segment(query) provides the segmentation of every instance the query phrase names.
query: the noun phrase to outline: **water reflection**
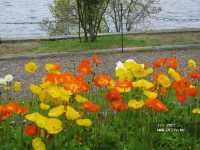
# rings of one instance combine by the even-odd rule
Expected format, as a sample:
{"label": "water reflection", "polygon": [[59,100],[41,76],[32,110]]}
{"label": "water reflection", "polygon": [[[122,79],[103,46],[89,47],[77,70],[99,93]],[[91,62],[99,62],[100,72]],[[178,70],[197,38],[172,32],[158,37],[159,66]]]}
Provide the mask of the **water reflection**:
{"label": "water reflection", "polygon": [[[53,0],[13,0],[0,0],[0,37],[8,38],[9,37],[19,37],[42,36],[46,36],[47,32],[42,29],[39,23],[45,18],[47,18],[50,20],[54,20],[49,10],[49,5],[52,4]],[[200,28],[200,0],[183,0],[179,1],[175,0],[160,0],[159,5],[162,9],[162,11],[151,19],[146,20],[144,24],[137,25],[137,30],[148,29],[162,29],[181,28],[185,28],[189,27]]]}

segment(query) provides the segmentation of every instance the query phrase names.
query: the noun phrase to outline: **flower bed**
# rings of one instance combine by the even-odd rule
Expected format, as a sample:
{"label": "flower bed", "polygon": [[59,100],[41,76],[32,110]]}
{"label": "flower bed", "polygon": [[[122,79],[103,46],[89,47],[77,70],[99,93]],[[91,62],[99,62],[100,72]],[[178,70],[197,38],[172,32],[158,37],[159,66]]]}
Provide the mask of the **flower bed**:
{"label": "flower bed", "polygon": [[[178,149],[200,149],[200,140],[199,135],[200,131],[199,124],[199,116],[200,112],[199,103],[200,72],[195,61],[192,59],[188,60],[187,72],[183,73],[179,68],[176,57],[160,58],[148,64],[141,64],[130,58],[124,62],[119,61],[116,63],[115,76],[113,79],[109,74],[101,73],[96,73],[97,68],[104,63],[95,54],[89,58],[83,59],[77,67],[75,73],[62,70],[60,64],[46,64],[44,67],[46,72],[39,83],[30,83],[29,88],[33,95],[30,101],[14,101],[13,93],[21,91],[22,85],[20,81],[14,79],[12,75],[7,75],[0,79],[2,98],[9,101],[1,101],[0,110],[0,132],[1,136],[0,143],[0,149],[32,149],[36,150],[53,149],[109,150],[116,149],[122,150],[147,149]],[[33,77],[38,70],[37,64],[33,62],[28,62],[24,67],[26,73]]]}

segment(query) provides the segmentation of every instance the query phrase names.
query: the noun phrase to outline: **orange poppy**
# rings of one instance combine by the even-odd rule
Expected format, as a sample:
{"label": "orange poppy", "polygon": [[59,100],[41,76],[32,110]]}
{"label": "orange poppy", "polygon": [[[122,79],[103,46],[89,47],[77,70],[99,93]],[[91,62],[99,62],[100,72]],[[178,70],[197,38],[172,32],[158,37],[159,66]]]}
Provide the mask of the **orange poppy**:
{"label": "orange poppy", "polygon": [[178,81],[174,81],[173,85],[172,86],[176,93],[176,96],[178,100],[182,103],[184,103],[188,95],[189,96],[196,96],[198,93],[198,89],[194,87],[191,87],[191,83],[188,78],[185,77],[183,78],[182,79]]}
{"label": "orange poppy", "polygon": [[89,84],[83,81],[79,83],[80,88],[80,92],[88,92],[90,87],[89,88]]}
{"label": "orange poppy", "polygon": [[18,103],[14,102],[9,102],[8,104],[0,106],[0,121],[2,121],[8,118],[14,113],[20,114],[23,115],[27,113],[28,113],[28,108],[24,107],[25,106],[20,106]]}
{"label": "orange poppy", "polygon": [[158,68],[164,65],[166,61],[166,58],[160,58],[154,61],[153,60],[153,64],[152,62],[154,68]]}
{"label": "orange poppy", "polygon": [[116,101],[120,101],[122,97],[121,95],[118,91],[118,89],[117,91],[114,87],[114,89],[111,89],[111,90],[107,92],[106,97],[106,98],[109,102]]}
{"label": "orange poppy", "polygon": [[161,87],[159,93],[160,91],[160,95],[165,96],[166,96],[166,95],[168,91],[168,89],[164,87]]}
{"label": "orange poppy", "polygon": [[72,73],[68,72],[65,72],[59,75],[60,79],[62,82],[66,82],[74,80],[74,77]]}
{"label": "orange poppy", "polygon": [[28,108],[24,106],[20,106],[20,108],[19,106],[16,112],[17,113],[23,115],[27,114],[29,112]]}
{"label": "orange poppy", "polygon": [[171,68],[176,69],[178,64],[177,61],[176,57],[169,57],[171,58],[166,58],[166,66],[167,68]]}
{"label": "orange poppy", "polygon": [[94,79],[94,84],[98,87],[103,87],[108,86],[111,80],[111,77],[109,75],[103,74],[99,74],[95,76]]}
{"label": "orange poppy", "polygon": [[44,80],[45,78],[45,82],[50,82],[52,84],[56,84],[60,82],[60,78],[59,74],[53,73],[49,73],[45,76]]}
{"label": "orange poppy", "polygon": [[53,64],[53,70],[60,70],[61,68],[62,67],[58,64]]}
{"label": "orange poppy", "polygon": [[100,111],[100,106],[96,104],[94,104],[90,101],[87,101],[83,103],[83,108],[84,108],[89,111],[91,112],[95,112],[93,113],[98,112]]}
{"label": "orange poppy", "polygon": [[97,65],[98,65],[102,64],[102,60],[97,57],[97,55],[92,55],[92,61]]}
{"label": "orange poppy", "polygon": [[9,103],[4,106],[9,110],[9,111],[13,113],[17,113],[23,115],[27,113],[28,113],[28,108],[24,106],[22,106],[15,102],[9,102]]}
{"label": "orange poppy", "polygon": [[0,106],[0,121],[6,120],[8,118],[12,115],[12,112],[7,109],[8,108],[4,106]]}
{"label": "orange poppy", "polygon": [[171,57],[167,58],[163,57],[161,58],[160,58],[154,61],[153,62],[152,64],[154,68],[159,68],[163,66],[168,67],[166,68],[171,68],[176,69],[178,64],[177,61],[176,57]]}
{"label": "orange poppy", "polygon": [[119,101],[115,101],[111,102],[110,106],[110,110],[113,111],[117,110],[122,111],[124,111],[128,109],[128,105],[125,103],[124,104],[121,100]]}
{"label": "orange poppy", "polygon": [[152,76],[153,80],[153,81],[157,82],[160,75],[164,75],[165,74],[160,71],[159,71],[157,72]]}
{"label": "orange poppy", "polygon": [[168,110],[167,106],[163,104],[160,100],[156,99],[147,99],[145,102],[145,106],[146,106],[153,109],[154,111],[159,112],[167,112]]}
{"label": "orange poppy", "polygon": [[84,81],[84,76],[80,74],[76,74],[78,75],[75,75],[75,80],[80,81]]}
{"label": "orange poppy", "polygon": [[131,91],[132,86],[132,82],[127,80],[123,80],[125,81],[118,82],[115,87],[119,92],[127,92]]}
{"label": "orange poppy", "polygon": [[92,68],[90,63],[88,59],[83,59],[80,63],[77,68],[78,73],[82,74],[83,75],[88,75],[92,72]]}
{"label": "orange poppy", "polygon": [[24,134],[27,136],[32,136],[30,137],[36,136],[38,132],[38,128],[34,125],[27,125],[24,129]]}
{"label": "orange poppy", "polygon": [[75,79],[71,81],[64,82],[64,88],[67,90],[71,91],[72,93],[87,92],[89,90],[89,86],[86,82],[82,81],[80,81]]}

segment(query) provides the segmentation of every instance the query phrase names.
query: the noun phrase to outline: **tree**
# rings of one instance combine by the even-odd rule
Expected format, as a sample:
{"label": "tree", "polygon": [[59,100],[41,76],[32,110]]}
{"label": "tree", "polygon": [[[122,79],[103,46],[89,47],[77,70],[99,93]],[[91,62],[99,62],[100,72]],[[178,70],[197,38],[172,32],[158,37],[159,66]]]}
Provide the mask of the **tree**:
{"label": "tree", "polygon": [[84,34],[85,41],[90,41],[92,42],[96,40],[98,31],[99,31],[103,17],[108,5],[110,0],[76,0],[77,4],[77,11],[80,24],[81,28],[82,27]]}
{"label": "tree", "polygon": [[109,23],[110,21],[112,25],[113,24],[114,24],[116,32],[120,32],[121,30],[121,17],[123,17],[124,22],[126,31],[128,32],[132,29],[135,24],[139,23],[148,17],[149,17],[153,14],[158,13],[160,10],[160,8],[156,7],[154,7],[155,2],[159,1],[157,0],[123,0],[123,6],[122,15],[121,13],[121,9],[120,0],[110,0],[110,2],[106,13],[106,17]]}
{"label": "tree", "polygon": [[70,28],[70,26],[73,26],[74,28],[74,24],[77,28],[78,20],[78,16],[76,8],[76,1],[74,0],[54,0],[54,1],[52,5],[50,5],[50,11],[52,15],[55,20],[56,21],[53,21],[46,19],[43,20],[43,25],[42,27],[49,32],[50,35],[65,34],[69,34],[72,32]]}

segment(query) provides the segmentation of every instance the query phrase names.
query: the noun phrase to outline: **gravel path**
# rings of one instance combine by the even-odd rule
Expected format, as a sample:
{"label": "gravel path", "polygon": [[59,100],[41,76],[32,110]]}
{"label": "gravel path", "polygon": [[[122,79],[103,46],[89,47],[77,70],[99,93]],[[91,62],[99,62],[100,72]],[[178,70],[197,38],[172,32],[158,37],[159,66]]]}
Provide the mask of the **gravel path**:
{"label": "gravel path", "polygon": [[[74,71],[75,67],[80,61],[81,59],[86,58],[91,56],[91,54],[79,54],[75,53],[75,54],[64,55],[59,57],[53,56],[49,56],[40,58],[28,59],[25,58],[21,59],[0,59],[0,77],[1,77],[7,74],[13,74],[16,79],[18,79],[23,82],[23,83],[26,88],[29,83],[38,82],[39,77],[41,77],[44,73],[43,67],[45,63],[60,63],[64,71],[65,70]],[[160,50],[152,51],[146,51],[142,52],[136,51],[121,53],[115,53],[111,54],[107,53],[102,53],[96,54],[103,60],[104,64],[100,67],[99,67],[98,71],[112,74],[115,68],[115,63],[119,60],[123,61],[127,59],[132,58],[139,62],[139,63],[150,62],[155,59],[161,57],[165,57],[176,56],[181,63],[181,67],[185,67],[188,59],[191,58],[195,59],[200,65],[200,50],[195,49],[197,50],[166,50],[158,51]],[[35,62],[39,65],[39,70],[35,76],[30,76],[25,73],[24,72],[24,64],[30,61],[30,60]],[[27,98],[31,94],[26,91],[25,89],[21,94],[20,92],[19,98]]]}

